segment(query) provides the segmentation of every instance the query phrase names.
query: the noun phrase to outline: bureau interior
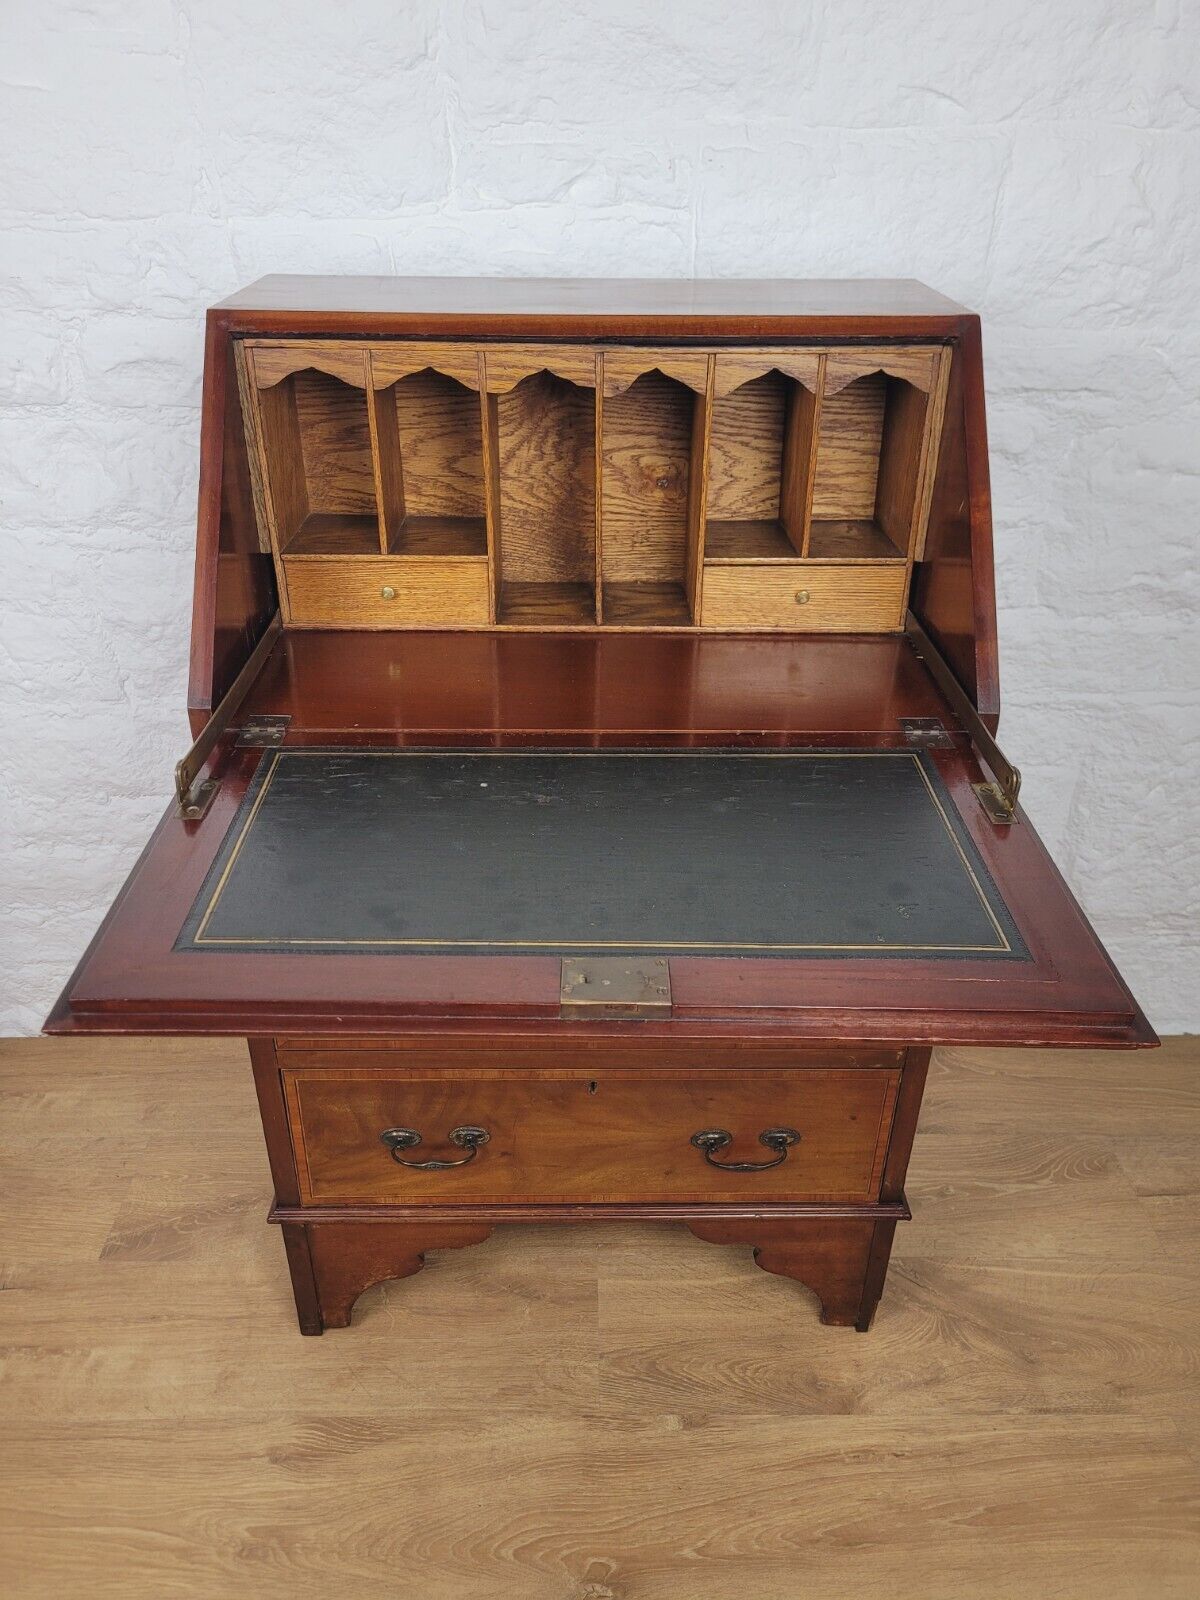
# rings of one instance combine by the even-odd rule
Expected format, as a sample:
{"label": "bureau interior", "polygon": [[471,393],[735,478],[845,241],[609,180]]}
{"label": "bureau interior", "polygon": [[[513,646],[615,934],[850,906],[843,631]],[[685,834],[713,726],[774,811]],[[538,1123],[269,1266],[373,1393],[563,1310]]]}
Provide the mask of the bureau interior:
{"label": "bureau interior", "polygon": [[698,628],[792,631],[895,631],[903,625],[911,563],[920,558],[952,350],[947,345],[673,349],[429,345],[395,342],[246,340],[238,356],[258,513],[276,560],[285,622],[301,627]]}

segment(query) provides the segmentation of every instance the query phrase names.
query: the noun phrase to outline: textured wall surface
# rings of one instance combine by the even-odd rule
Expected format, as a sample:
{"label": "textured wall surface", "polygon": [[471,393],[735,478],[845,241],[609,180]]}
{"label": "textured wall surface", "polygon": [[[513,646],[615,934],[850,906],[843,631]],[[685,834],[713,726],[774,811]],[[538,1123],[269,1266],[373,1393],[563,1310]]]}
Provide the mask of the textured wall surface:
{"label": "textured wall surface", "polygon": [[984,315],[995,497],[1006,747],[1026,772],[1026,806],[1156,1024],[1172,1030],[1200,1022],[1196,944],[1200,754],[1196,628],[1200,429],[1200,14],[1184,0],[953,0],[917,11],[881,1],[513,0],[197,5],[180,0],[46,0],[0,17],[0,464],[2,1028],[36,1029],[162,809],[182,749],[204,306],[266,271],[664,276],[916,276]]}

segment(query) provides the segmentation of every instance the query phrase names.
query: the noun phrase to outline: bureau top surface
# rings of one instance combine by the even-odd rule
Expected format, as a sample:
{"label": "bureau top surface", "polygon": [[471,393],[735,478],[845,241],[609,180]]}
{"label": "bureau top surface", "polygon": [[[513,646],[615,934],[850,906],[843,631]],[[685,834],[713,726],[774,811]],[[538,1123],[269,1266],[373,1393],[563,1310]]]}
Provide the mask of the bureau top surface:
{"label": "bureau top surface", "polygon": [[831,279],[827,280],[621,279],[576,279],[269,275],[223,300],[215,309],[222,312],[291,314],[298,317],[351,316],[370,319],[461,317],[590,325],[608,318],[618,327],[644,319],[658,323],[707,323],[743,319],[754,326],[828,319],[836,323],[860,319],[872,325],[888,319],[946,321],[966,314],[963,307],[915,280]]}

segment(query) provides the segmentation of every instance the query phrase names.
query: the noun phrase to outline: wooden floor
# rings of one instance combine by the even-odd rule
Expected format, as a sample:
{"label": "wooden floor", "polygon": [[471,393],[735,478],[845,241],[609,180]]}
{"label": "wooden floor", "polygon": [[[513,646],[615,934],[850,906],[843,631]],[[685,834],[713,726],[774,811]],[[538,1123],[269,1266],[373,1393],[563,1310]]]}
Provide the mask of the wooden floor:
{"label": "wooden floor", "polygon": [[307,1341],[297,1335],[278,1232],[264,1223],[269,1185],[243,1047],[227,1043],[7,1041],[1,1048],[0,1592],[7,1599],[395,1600],[808,1600],[1128,1599],[1200,1596],[1197,1509],[1200,1264],[1195,1250],[1200,1039],[1152,1053],[943,1053],[932,1073],[909,1186],[916,1221],[899,1229],[889,1284],[872,1335],[821,1327],[805,1290],[753,1268],[747,1250],[704,1245],[677,1227],[503,1229],[486,1245],[433,1258],[420,1276],[368,1292],[350,1330]]}

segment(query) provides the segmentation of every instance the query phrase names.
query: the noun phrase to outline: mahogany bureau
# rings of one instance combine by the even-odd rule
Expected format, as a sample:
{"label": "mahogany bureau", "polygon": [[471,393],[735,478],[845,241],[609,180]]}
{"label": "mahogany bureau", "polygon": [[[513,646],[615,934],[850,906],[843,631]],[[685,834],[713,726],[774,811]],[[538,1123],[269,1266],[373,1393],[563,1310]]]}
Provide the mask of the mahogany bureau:
{"label": "mahogany bureau", "polygon": [[427,1250],[476,1244],[499,1224],[671,1219],[711,1242],[752,1246],[759,1264],[815,1290],[826,1322],[868,1329],[884,1283],[931,1048],[943,1045],[1151,1046],[1155,1037],[1018,805],[1019,776],[997,745],[998,668],[979,319],[913,282],[569,282],[271,277],[208,313],[189,708],[194,745],[177,767],[176,795],[46,1025],[52,1033],[234,1034],[247,1037],[301,1331],[344,1326],[366,1286],[417,1271]]}

